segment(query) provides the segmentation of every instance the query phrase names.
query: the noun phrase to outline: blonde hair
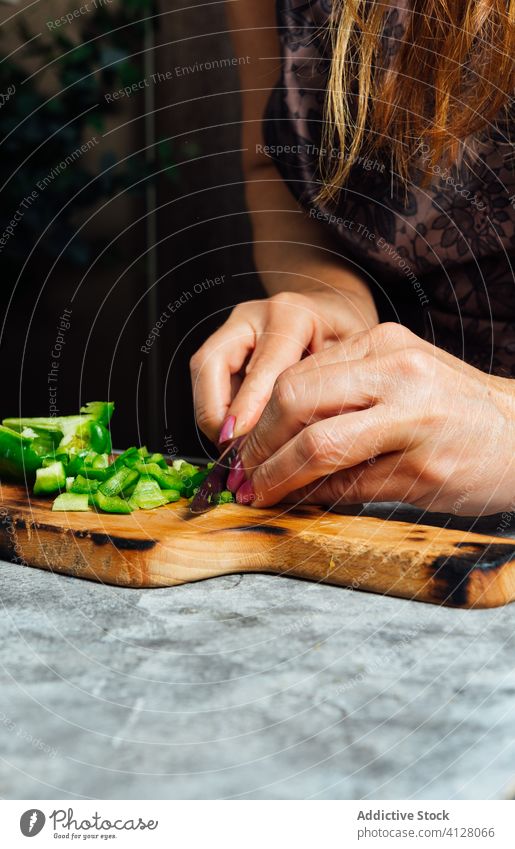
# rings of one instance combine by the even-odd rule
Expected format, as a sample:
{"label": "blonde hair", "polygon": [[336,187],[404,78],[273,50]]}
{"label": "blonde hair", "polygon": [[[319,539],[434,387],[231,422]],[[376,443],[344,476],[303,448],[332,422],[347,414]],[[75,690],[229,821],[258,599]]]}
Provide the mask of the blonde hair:
{"label": "blonde hair", "polygon": [[338,151],[338,156],[320,155],[320,168],[323,184],[318,200],[334,200],[347,179],[353,163],[360,153],[367,155],[386,153],[394,171],[406,182],[422,145],[429,145],[435,160],[451,164],[457,161],[467,139],[489,127],[509,101],[514,91],[515,21],[515,0],[407,0],[407,9],[400,9],[405,26],[399,41],[390,40],[390,58],[385,53],[384,29],[387,17],[395,7],[379,0],[334,0],[329,26],[332,55],[324,113],[322,151]]}

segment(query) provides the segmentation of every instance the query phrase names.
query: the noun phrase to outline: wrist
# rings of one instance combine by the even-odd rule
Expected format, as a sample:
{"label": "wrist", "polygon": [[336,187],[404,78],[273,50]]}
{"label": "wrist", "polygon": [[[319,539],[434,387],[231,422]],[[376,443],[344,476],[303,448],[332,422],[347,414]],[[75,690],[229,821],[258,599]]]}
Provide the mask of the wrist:
{"label": "wrist", "polygon": [[302,294],[310,298],[319,312],[336,327],[343,325],[354,333],[370,329],[379,323],[379,317],[374,300],[369,291],[360,291],[350,288],[327,285],[303,290]]}
{"label": "wrist", "polygon": [[505,418],[507,427],[510,435],[513,435],[513,440],[515,444],[515,378],[505,378],[494,375],[488,375],[488,391],[493,392],[497,406]]}

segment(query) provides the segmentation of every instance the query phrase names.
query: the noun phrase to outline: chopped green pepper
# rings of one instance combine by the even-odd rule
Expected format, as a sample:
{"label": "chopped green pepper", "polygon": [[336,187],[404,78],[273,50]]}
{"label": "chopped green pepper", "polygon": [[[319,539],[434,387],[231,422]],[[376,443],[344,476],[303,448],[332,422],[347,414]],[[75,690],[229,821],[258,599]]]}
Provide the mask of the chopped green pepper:
{"label": "chopped green pepper", "polygon": [[66,466],[68,475],[75,473],[77,469],[67,467],[71,461],[68,455],[79,455],[91,448],[100,455],[107,454],[111,452],[111,439],[107,427],[114,408],[112,402],[90,402],[81,409],[81,414],[69,416],[18,418],[7,418],[3,420],[0,435],[0,474],[22,480],[26,475],[33,476],[36,469],[42,466],[44,460],[53,462],[62,458]]}
{"label": "chopped green pepper", "polygon": [[52,511],[58,511],[81,512],[89,510],[88,495],[67,492],[58,496],[54,501],[52,507]]}
{"label": "chopped green pepper", "polygon": [[33,478],[36,471],[42,464],[42,458],[34,444],[36,440],[22,435],[4,426],[0,426],[0,476],[23,480],[25,476]]}
{"label": "chopped green pepper", "polygon": [[233,503],[235,500],[233,493],[227,490],[225,490],[213,496],[213,500],[216,504],[220,505],[222,504]]}
{"label": "chopped green pepper", "polygon": [[66,467],[67,475],[71,475],[74,476],[81,472],[84,466],[84,456],[88,453],[84,451],[72,456],[69,460]]}
{"label": "chopped green pepper", "polygon": [[179,500],[181,496],[177,490],[171,489],[167,489],[169,490],[163,489],[165,490],[161,490],[161,494],[167,501],[169,503],[175,502]]}
{"label": "chopped green pepper", "polygon": [[102,425],[107,426],[109,423],[114,411],[114,402],[100,402],[96,401],[86,403],[80,410],[81,413],[91,417],[92,419],[101,423]]}
{"label": "chopped green pepper", "polygon": [[38,495],[45,494],[51,494],[65,488],[66,484],[66,478],[64,466],[60,460],[48,466],[42,467],[36,470],[36,480],[34,486],[34,494]]}
{"label": "chopped green pepper", "polygon": [[132,505],[134,502],[140,509],[153,509],[168,503],[161,490],[157,482],[152,478],[142,474],[130,499]]}
{"label": "chopped green pepper", "polygon": [[168,465],[164,457],[161,453],[155,453],[148,457],[149,458],[145,461],[149,463],[154,463],[161,467],[164,470],[168,469]]}
{"label": "chopped green pepper", "polygon": [[185,497],[190,497],[202,483],[207,475],[207,471],[195,471],[194,474],[183,477],[183,488],[181,494]]}
{"label": "chopped green pepper", "polygon": [[101,493],[106,496],[120,495],[126,491],[138,481],[139,476],[138,472],[127,467],[122,467],[117,472],[102,483],[99,488]]}
{"label": "chopped green pepper", "polygon": [[76,478],[72,479],[73,481],[69,491],[79,494],[86,494],[88,495],[96,492],[99,487],[99,482],[96,480],[91,480],[79,474]]}
{"label": "chopped green pepper", "polygon": [[131,447],[121,454],[117,456],[115,460],[107,467],[107,479],[121,468],[125,466],[129,466],[136,462],[140,462],[141,458],[136,447]]}
{"label": "chopped green pepper", "polygon": [[96,421],[92,421],[89,423],[90,435],[90,443],[92,450],[100,454],[110,453],[112,449],[110,434],[106,427],[100,422]]}
{"label": "chopped green pepper", "polygon": [[[5,419],[0,428],[0,475],[23,479],[28,476],[35,478],[34,494],[41,495],[67,490],[55,500],[53,510],[87,510],[87,502],[96,509],[105,512],[128,514],[133,510],[153,509],[192,495],[204,481],[208,471],[183,460],[174,460],[170,466],[162,453],[149,451],[146,446],[129,448],[110,462],[111,440],[108,427],[114,406],[111,402],[91,402],[82,407],[78,416],[66,416]],[[234,499],[231,493],[224,491],[215,496],[217,503],[228,503]]]}
{"label": "chopped green pepper", "polygon": [[132,511],[130,506],[127,501],[118,496],[108,496],[99,491],[89,496],[89,501],[91,505],[102,512],[118,514],[130,514]]}
{"label": "chopped green pepper", "polygon": [[83,458],[84,466],[93,468],[98,469],[107,469],[109,466],[109,455],[106,453],[100,454],[94,451],[89,451]]}
{"label": "chopped green pepper", "polygon": [[174,489],[180,491],[185,487],[179,475],[173,469],[169,468],[165,472],[157,463],[139,463],[134,467],[140,474],[152,477],[159,485],[163,489]]}

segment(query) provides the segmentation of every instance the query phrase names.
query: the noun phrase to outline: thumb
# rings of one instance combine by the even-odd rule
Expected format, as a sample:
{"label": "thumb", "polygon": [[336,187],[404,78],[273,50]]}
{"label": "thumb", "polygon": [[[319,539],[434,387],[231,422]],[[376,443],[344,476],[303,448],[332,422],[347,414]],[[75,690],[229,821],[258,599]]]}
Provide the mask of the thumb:
{"label": "thumb", "polygon": [[279,331],[268,329],[260,338],[245,371],[244,377],[238,392],[230,405],[229,412],[236,420],[234,435],[243,435],[250,431],[258,421],[271,395],[275,383],[279,375],[302,358],[311,340],[311,334],[308,328],[299,333],[295,336],[289,335],[283,330]]}

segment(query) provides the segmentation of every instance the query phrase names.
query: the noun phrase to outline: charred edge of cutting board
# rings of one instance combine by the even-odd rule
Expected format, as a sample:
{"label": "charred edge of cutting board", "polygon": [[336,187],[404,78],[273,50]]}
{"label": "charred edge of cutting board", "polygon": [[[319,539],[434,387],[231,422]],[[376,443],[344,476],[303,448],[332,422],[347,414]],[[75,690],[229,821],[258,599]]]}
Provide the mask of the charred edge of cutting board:
{"label": "charred edge of cutting board", "polygon": [[261,534],[265,536],[284,536],[290,534],[289,529],[279,525],[262,524],[260,525],[244,525],[220,529],[220,532],[226,533],[227,531],[236,532],[248,532]]}
{"label": "charred edge of cutting board", "polygon": [[90,538],[95,545],[101,546],[111,544],[119,549],[126,550],[131,550],[146,551],[155,547],[157,543],[156,540],[148,538],[143,539],[139,538],[132,538],[122,537],[106,533],[96,532],[90,532],[74,531],[73,534],[79,538],[86,537]]}
{"label": "charred edge of cutting board", "polygon": [[507,563],[515,560],[515,545],[510,542],[488,543],[468,542],[464,541],[455,543],[456,553],[448,556],[437,557],[430,566],[437,583],[437,591],[436,598],[446,604],[458,607],[466,606],[468,601],[468,592],[470,580],[474,572],[485,573],[494,570],[499,570]]}
{"label": "charred edge of cutting board", "polygon": [[[29,528],[35,531],[48,532],[55,534],[67,533],[78,539],[90,539],[96,545],[101,546],[109,544],[113,544],[116,548],[124,550],[135,550],[144,551],[149,550],[156,546],[157,541],[150,538],[138,538],[122,537],[118,535],[87,530],[74,529],[66,526],[60,527],[32,520],[26,520],[21,517],[2,517],[0,521],[0,525],[8,525],[12,528],[24,530]],[[7,547],[0,544],[0,557],[3,550],[16,550],[12,531],[7,533],[9,540]]]}
{"label": "charred edge of cutting board", "polygon": [[13,520],[8,514],[2,513],[0,516],[0,558],[10,562],[19,562],[21,558],[17,547],[17,543],[15,535]]}

